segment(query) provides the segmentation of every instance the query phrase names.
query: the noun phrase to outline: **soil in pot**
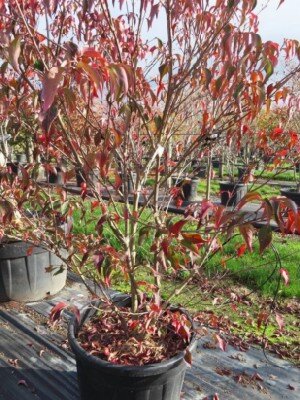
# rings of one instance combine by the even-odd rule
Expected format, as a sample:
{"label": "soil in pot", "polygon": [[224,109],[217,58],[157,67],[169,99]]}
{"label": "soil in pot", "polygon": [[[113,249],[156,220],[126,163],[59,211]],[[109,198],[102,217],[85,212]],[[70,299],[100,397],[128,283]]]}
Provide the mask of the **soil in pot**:
{"label": "soil in pot", "polygon": [[296,189],[290,188],[284,188],[280,190],[282,196],[284,196],[288,198],[296,203],[297,207],[300,207],[300,191],[299,193]]}
{"label": "soil in pot", "polygon": [[227,206],[234,206],[244,197],[247,192],[248,188],[247,184],[230,182],[220,182],[221,202],[222,205]]}
{"label": "soil in pot", "polygon": [[[69,325],[69,341],[76,358],[78,376],[81,398],[83,400],[115,399],[130,400],[179,400],[187,364],[184,360],[185,349],[194,350],[196,343],[193,333],[189,339],[189,344],[181,344],[182,339],[176,341],[174,329],[165,329],[166,335],[171,335],[162,346],[152,346],[153,342],[147,342],[149,335],[138,336],[144,321],[142,316],[136,319],[127,318],[125,323],[129,330],[125,335],[124,322],[110,311],[109,319],[104,310],[99,316],[94,317],[94,308],[91,312],[81,312],[81,320],[85,325],[80,325],[74,316]],[[166,352],[169,346],[173,347],[174,355],[167,359],[159,359],[160,355]],[[151,362],[141,365],[136,365],[136,360],[147,359]],[[116,358],[120,361],[119,352],[125,354],[122,364],[114,362]],[[157,359],[157,363],[152,363],[153,357]],[[134,363],[127,365],[130,360]],[[136,332],[135,337],[132,332]],[[155,337],[155,333],[150,336]]]}
{"label": "soil in pot", "polygon": [[200,198],[197,192],[199,183],[201,181],[197,178],[184,178],[172,177],[172,185],[181,188],[181,194],[182,200],[185,202],[189,202],[198,201],[201,199]]}
{"label": "soil in pot", "polygon": [[0,301],[7,301],[11,300],[24,302],[41,300],[47,296],[55,294],[63,288],[66,282],[67,270],[62,261],[58,256],[41,247],[36,247],[29,243],[21,241],[9,241],[0,245]]}

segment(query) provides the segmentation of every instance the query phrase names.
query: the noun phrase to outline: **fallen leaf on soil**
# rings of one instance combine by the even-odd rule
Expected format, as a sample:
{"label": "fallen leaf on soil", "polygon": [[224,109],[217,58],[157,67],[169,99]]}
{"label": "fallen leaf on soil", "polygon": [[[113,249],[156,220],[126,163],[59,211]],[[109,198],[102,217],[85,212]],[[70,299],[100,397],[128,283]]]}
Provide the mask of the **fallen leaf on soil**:
{"label": "fallen leaf on soil", "polygon": [[186,349],[185,352],[184,359],[189,366],[193,365],[192,364],[192,355],[189,349]]}
{"label": "fallen leaf on soil", "polygon": [[24,386],[28,388],[28,385],[26,381],[24,380],[19,380],[18,383],[18,385],[20,385]]}
{"label": "fallen leaf on soil", "polygon": [[246,360],[241,353],[239,353],[229,356],[229,358],[237,360],[241,362],[246,362]]}
{"label": "fallen leaf on soil", "polygon": [[232,371],[228,369],[224,368],[216,367],[215,369],[216,373],[222,376],[230,376],[232,373]]}
{"label": "fallen leaf on soil", "polygon": [[220,336],[216,334],[215,337],[222,351],[226,351],[227,344]]}
{"label": "fallen leaf on soil", "polygon": [[10,364],[15,367],[19,366],[18,365],[18,359],[8,359],[9,364]]}

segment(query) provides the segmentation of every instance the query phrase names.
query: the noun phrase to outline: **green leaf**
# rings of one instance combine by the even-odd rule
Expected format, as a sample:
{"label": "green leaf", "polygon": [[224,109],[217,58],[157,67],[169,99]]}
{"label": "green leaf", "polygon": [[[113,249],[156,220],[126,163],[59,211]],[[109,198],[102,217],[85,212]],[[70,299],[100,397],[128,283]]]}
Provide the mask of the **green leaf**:
{"label": "green leaf", "polygon": [[169,72],[169,67],[167,63],[163,64],[159,67],[160,76],[161,81],[165,75]]}
{"label": "green leaf", "polygon": [[235,100],[237,99],[244,86],[244,84],[245,83],[242,82],[238,83],[238,84],[234,93],[233,96]]}
{"label": "green leaf", "polygon": [[159,50],[160,49],[163,47],[163,43],[161,39],[159,38],[157,38]]}
{"label": "green leaf", "polygon": [[43,72],[44,70],[44,64],[42,60],[36,60],[34,63],[34,68],[38,70]]}
{"label": "green leaf", "polygon": [[62,203],[61,208],[61,213],[63,216],[66,215],[69,209],[69,201],[65,201],[67,202]]}
{"label": "green leaf", "polygon": [[270,245],[272,241],[272,230],[270,226],[265,226],[261,228],[258,233],[259,247],[260,254],[262,254]]}
{"label": "green leaf", "polygon": [[266,59],[266,63],[264,69],[266,73],[266,77],[265,80],[266,82],[273,73],[274,71],[274,68],[270,60],[268,59]]}

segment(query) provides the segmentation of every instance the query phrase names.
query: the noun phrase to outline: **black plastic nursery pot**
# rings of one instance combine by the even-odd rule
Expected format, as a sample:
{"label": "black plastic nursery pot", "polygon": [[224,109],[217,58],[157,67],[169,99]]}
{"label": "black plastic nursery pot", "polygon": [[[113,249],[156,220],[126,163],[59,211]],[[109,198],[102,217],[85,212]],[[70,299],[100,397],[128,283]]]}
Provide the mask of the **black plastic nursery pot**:
{"label": "black plastic nursery pot", "polygon": [[119,174],[122,178],[122,181],[121,190],[124,194],[125,191],[125,188],[127,188],[127,191],[130,195],[134,190],[135,183],[136,177],[136,173],[131,173],[131,176],[128,176],[126,180],[122,173],[123,172],[119,172]]}
{"label": "black plastic nursery pot", "polygon": [[240,183],[228,182],[222,181],[224,182],[219,182],[221,195],[221,204],[225,206],[234,206],[244,197],[247,192],[248,188],[247,184]]}
{"label": "black plastic nursery pot", "polygon": [[[67,274],[67,270],[65,266],[60,273],[57,273],[63,264],[62,260],[56,255],[41,247],[37,247],[22,241],[10,241],[0,244],[0,301],[11,301],[9,300],[24,302],[41,300],[47,296],[52,295],[58,292],[65,286]],[[52,270],[47,272],[50,265]]]}
{"label": "black plastic nursery pot", "polygon": [[[84,171],[82,168],[79,167],[75,169],[76,179],[77,186],[80,187],[82,183],[87,181],[85,172]],[[90,171],[88,175],[88,180],[94,182],[92,183],[97,183],[98,179],[98,170],[96,169],[91,171]]]}
{"label": "black plastic nursery pot", "polygon": [[17,154],[16,157],[17,162],[21,163],[22,164],[26,164],[27,160],[27,159],[25,154]]}
{"label": "black plastic nursery pot", "polygon": [[8,162],[6,165],[8,169],[11,174],[16,175],[18,175],[19,167],[19,163],[17,162]]}
{"label": "black plastic nursery pot", "polygon": [[[87,353],[80,345],[76,338],[81,325],[74,316],[69,323],[68,334],[69,343],[75,355],[81,400],[179,400],[187,366],[184,360],[184,351],[178,354],[174,357],[161,363],[142,366],[126,366],[113,364]],[[194,334],[188,348],[192,352],[196,347],[196,340]],[[85,321],[84,310],[81,314],[81,320]]]}
{"label": "black plastic nursery pot", "polygon": [[205,178],[206,176],[207,170],[206,166],[199,166],[194,169],[194,171],[195,175],[200,178]]}
{"label": "black plastic nursery pot", "polygon": [[215,159],[213,159],[212,162],[212,167],[215,168],[219,168],[220,166],[220,161]]}
{"label": "black plastic nursery pot", "polygon": [[199,200],[198,191],[197,193],[199,182],[200,182],[199,178],[184,178],[172,177],[172,185],[177,187],[181,187],[182,191],[182,194],[184,202],[188,202],[197,201]]}
{"label": "black plastic nursery pot", "polygon": [[299,192],[292,188],[282,188],[280,191],[282,196],[284,196],[295,202],[298,207],[300,207],[300,192]]}
{"label": "black plastic nursery pot", "polygon": [[238,167],[238,178],[241,183],[243,183],[244,179],[249,177],[247,176],[251,175],[250,176],[248,181],[253,181],[253,177],[251,177],[252,168],[250,171],[248,167]]}
{"label": "black plastic nursery pot", "polygon": [[65,182],[63,182],[63,178],[62,171],[60,167],[56,166],[56,172],[58,173],[53,172],[49,172],[48,175],[48,177],[49,183],[53,184],[57,184],[61,185]]}

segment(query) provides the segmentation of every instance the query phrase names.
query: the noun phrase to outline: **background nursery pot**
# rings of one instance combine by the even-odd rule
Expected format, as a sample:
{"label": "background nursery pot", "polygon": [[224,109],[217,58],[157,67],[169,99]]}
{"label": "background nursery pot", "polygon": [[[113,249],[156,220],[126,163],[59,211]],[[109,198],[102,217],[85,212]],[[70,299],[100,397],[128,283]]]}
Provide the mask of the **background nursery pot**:
{"label": "background nursery pot", "polygon": [[[68,331],[68,337],[70,345],[75,355],[77,365],[77,369],[81,398],[81,400],[106,400],[110,399],[135,400],[179,400],[186,370],[187,365],[184,359],[184,352],[181,352],[171,359],[155,364],[151,364],[143,366],[128,366],[113,364],[87,353],[80,345],[76,338],[82,323],[83,323],[92,316],[95,310],[88,307],[81,311],[81,321],[79,324],[75,316],[70,320]],[[188,347],[189,351],[193,351],[197,347],[194,333]]]}
{"label": "background nursery pot", "polygon": [[247,192],[248,187],[247,184],[230,182],[226,182],[222,181],[224,182],[219,182],[221,195],[221,204],[225,206],[234,206],[244,197]]}
{"label": "background nursery pot", "polygon": [[182,191],[183,201],[186,202],[199,201],[200,199],[197,192],[198,186],[200,181],[199,178],[184,178],[172,177],[172,182],[173,186],[180,187],[181,187]]}
{"label": "background nursery pot", "polygon": [[[48,295],[52,295],[60,291],[65,286],[67,274],[67,269],[63,268],[62,272],[55,274],[63,263],[61,259],[53,253],[41,247],[36,247],[29,243],[21,241],[11,241],[0,244],[0,301],[7,301],[11,300],[24,302],[27,301],[34,301],[42,299]],[[54,267],[50,273],[45,270],[50,266]]]}
{"label": "background nursery pot", "polygon": [[49,183],[54,184],[59,184],[59,185],[63,184],[63,177],[61,168],[57,166],[56,169],[56,173],[54,170],[53,172],[49,171],[48,175]]}
{"label": "background nursery pot", "polygon": [[284,188],[280,190],[281,194],[282,195],[286,197],[295,202],[298,207],[300,207],[300,192],[294,189],[290,188]]}

